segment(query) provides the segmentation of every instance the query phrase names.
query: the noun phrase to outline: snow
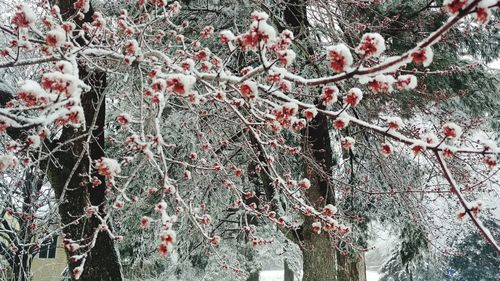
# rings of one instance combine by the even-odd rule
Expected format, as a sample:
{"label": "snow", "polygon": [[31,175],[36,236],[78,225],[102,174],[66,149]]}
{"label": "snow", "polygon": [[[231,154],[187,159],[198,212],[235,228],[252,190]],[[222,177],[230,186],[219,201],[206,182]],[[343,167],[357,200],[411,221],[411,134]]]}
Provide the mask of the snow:
{"label": "snow", "polygon": [[[282,270],[267,270],[265,271],[261,271],[259,275],[259,281],[284,281],[284,271]],[[367,270],[366,273],[367,281],[378,281],[380,277],[380,274],[375,271],[369,270]]]}
{"label": "snow", "polygon": [[259,281],[284,281],[284,271],[282,270],[269,270],[267,271],[261,271],[259,275]]}
{"label": "snow", "polygon": [[18,160],[14,155],[3,155],[1,156],[0,157],[0,171],[2,171],[2,172],[10,169],[14,169],[17,166],[19,161]]}
{"label": "snow", "polygon": [[311,183],[310,183],[309,179],[305,178],[301,180],[298,184],[299,188],[300,186],[301,188],[306,190],[310,188],[311,187]]}
{"label": "snow", "polygon": [[192,76],[188,75],[178,74],[174,74],[176,75],[168,75],[167,78],[166,83],[168,88],[167,89],[169,93],[173,93],[177,95],[182,96],[190,92],[191,88],[193,87],[196,82],[196,78]]}
{"label": "snow", "polygon": [[[258,131],[260,125],[258,122],[263,122],[265,116],[268,112],[262,109],[265,105],[263,101],[271,100],[267,102],[273,106],[275,101],[270,98],[277,97],[286,96],[282,93],[278,92],[274,93],[268,93],[264,91],[260,92],[262,93],[261,97],[256,98],[257,92],[259,88],[264,89],[264,86],[260,86],[260,85],[246,79],[254,79],[254,81],[262,81],[262,76],[264,76],[269,67],[266,64],[266,60],[265,56],[262,60],[263,62],[263,67],[257,67],[256,65],[256,70],[243,75],[247,75],[244,77],[232,76],[230,71],[223,70],[222,69],[220,73],[207,75],[203,74],[199,75],[196,69],[193,69],[194,61],[188,59],[187,65],[186,69],[193,72],[192,76],[188,76],[186,75],[181,77],[173,76],[166,76],[166,77],[171,79],[171,85],[173,88],[172,90],[180,95],[186,94],[190,97],[198,98],[198,94],[193,92],[189,92],[196,82],[196,79],[198,79],[200,85],[197,89],[203,94],[206,92],[202,88],[209,88],[208,93],[210,94],[221,86],[220,96],[220,100],[224,101],[226,96],[226,92],[229,100],[233,99],[234,95],[238,96],[237,85],[241,83],[245,86],[245,83],[254,83],[254,85],[247,87],[249,88],[248,93],[252,95],[248,98],[254,97],[256,101],[255,102],[255,108],[250,108],[249,112],[254,114],[257,118],[250,120],[250,119],[242,121],[242,124],[248,125],[247,127],[249,128],[251,133],[254,133],[254,128]],[[341,115],[338,120],[342,121],[341,118],[347,118],[347,122],[342,123],[347,123],[351,120],[351,122],[362,125],[361,126],[372,130],[390,138],[395,139],[399,141],[409,143],[409,144],[422,143],[421,141],[409,139],[401,135],[396,132],[386,132],[385,128],[379,127],[375,125],[369,124],[355,118],[351,119],[348,115],[344,116]],[[296,114],[299,109],[304,109],[304,112],[309,112],[312,117],[316,115],[319,110],[324,114],[330,117],[335,118],[337,114],[332,111],[320,110],[316,109],[314,105],[308,104],[301,102],[297,102],[290,98],[289,98],[283,107],[288,107],[288,112],[292,112],[291,116],[292,115]],[[158,56],[159,58],[155,56],[152,58],[157,58],[157,60],[152,60],[155,64],[159,64],[165,62],[165,71],[181,72],[176,65],[171,66],[170,64],[176,63],[184,59],[186,55],[189,55],[189,51],[184,54],[179,53],[179,57],[174,60],[170,61],[166,54],[164,57]],[[271,270],[269,271],[263,271],[260,275],[260,280],[270,281],[271,280],[283,280],[283,270]],[[388,62],[385,62],[381,65],[375,66],[371,68],[375,70],[368,75],[374,76],[381,73],[390,72],[390,67],[384,69],[384,64],[389,64],[389,62],[404,62],[406,58],[402,59],[398,59],[398,57],[394,57]],[[287,72],[284,68],[272,67],[271,69],[276,71],[280,74],[286,74],[289,80],[294,80],[296,76],[298,81],[316,81],[315,83],[319,81],[325,81],[327,80],[316,79],[312,79],[308,80],[304,78],[299,77]],[[353,108],[362,97],[362,93],[360,89],[356,88],[352,88],[349,92],[353,94],[354,100],[350,103],[348,102]],[[304,208],[305,203],[307,198],[298,197],[304,193],[299,190],[296,194],[284,194],[293,199],[294,197],[300,204],[301,202],[300,208]],[[68,63],[60,63],[59,65],[62,73],[58,73],[58,76],[71,73],[70,66],[72,65]],[[370,269],[367,273],[367,280],[376,280],[380,279],[377,269]],[[162,159],[166,157],[163,153],[153,154],[149,148],[144,150],[145,152],[148,151],[152,156],[148,158],[150,162],[154,162],[161,157]],[[413,76],[403,75],[398,78],[406,80],[406,78],[410,78],[408,85],[410,89],[416,87],[416,81]],[[158,145],[158,151],[162,150],[163,143],[163,139],[159,130],[160,126],[156,126],[156,131],[153,131],[158,135],[152,135],[152,137],[157,137],[161,139],[160,145]],[[265,144],[268,140],[265,134],[258,135],[260,134],[255,133],[256,142]],[[130,43],[130,54],[134,54],[140,51],[136,41],[134,40],[135,43]],[[191,184],[191,186],[195,186],[197,178],[200,178],[195,169],[196,168],[190,169],[195,166],[190,164],[189,169],[193,170],[192,175],[194,184]],[[287,63],[293,61],[289,59],[295,55],[290,55],[286,52],[291,52],[291,50],[279,51],[282,52],[282,56],[286,58]],[[107,170],[117,170],[119,172],[120,169],[117,163],[113,163],[112,165],[107,164]],[[212,143],[216,147],[218,139],[214,137],[213,139],[203,140],[203,143]],[[397,129],[402,126],[402,121],[398,118],[399,119],[392,119],[392,123],[396,124]],[[149,132],[142,132],[145,130],[141,126],[141,131],[137,130],[136,133],[142,135],[140,139],[145,139],[144,135]],[[350,77],[350,76],[334,76],[327,79],[346,79]],[[304,180],[302,183],[302,188],[307,188],[311,185],[309,181]],[[239,192],[238,188],[241,188],[237,182],[230,190],[231,191]],[[35,86],[41,87],[37,84],[32,87],[27,87],[36,91],[40,90],[40,93],[44,93],[46,92],[42,89],[35,88]],[[170,181],[166,172],[162,175],[165,182]],[[352,143],[354,143],[354,138],[346,137],[342,140],[347,140]],[[292,123],[299,123],[303,119],[298,119],[292,118]],[[143,118],[143,111],[141,109],[141,118],[137,120],[147,120],[148,116],[144,116],[146,118]],[[162,83],[159,84],[163,86],[159,89],[165,89],[165,80],[161,79]],[[349,50],[345,45],[341,45],[345,47],[345,55],[350,54]],[[374,56],[382,47],[386,48],[382,45],[375,49]],[[113,58],[113,56],[121,57],[121,54],[109,54],[110,58]],[[265,154],[263,155],[267,157],[264,159],[274,159],[271,155]],[[186,175],[189,175],[185,178],[191,178],[191,172],[186,170]],[[201,158],[200,162],[200,167],[206,163],[206,162],[201,161],[206,159]],[[209,69],[211,65],[207,62],[203,62],[207,66],[204,68]],[[201,152],[199,156],[204,158],[207,151],[203,151],[203,155]],[[382,79],[380,79],[382,82],[388,79],[386,76],[381,76]],[[281,183],[282,180],[278,175],[276,183]],[[182,194],[181,192],[173,192],[176,194],[181,198]],[[99,49],[98,50],[90,51],[96,54],[100,53]],[[39,142],[39,138],[32,141],[35,144]],[[282,98],[275,102],[279,103],[284,102]],[[264,20],[265,20],[263,16],[257,15],[255,16]],[[130,120],[127,115],[123,115],[124,119]],[[339,89],[335,88],[336,90],[332,92],[336,95]],[[235,102],[239,102],[244,103],[239,99],[234,99]],[[197,157],[191,157],[191,161],[195,161]],[[333,103],[333,93],[331,98],[328,100]],[[162,110],[158,110],[158,116],[160,116]],[[261,28],[265,25],[262,21],[260,28]],[[245,108],[240,111],[245,112],[248,110]],[[108,51],[102,50],[102,54],[104,54]],[[291,220],[293,224],[293,217],[289,216],[287,217],[291,217],[290,222]],[[138,124],[134,124],[136,128],[140,126]],[[110,169],[110,166],[112,167],[117,166],[117,168]],[[318,222],[317,223],[319,228],[322,225]],[[159,117],[154,121],[158,123]],[[146,128],[150,127],[149,124],[146,124]],[[222,111],[218,113],[222,114],[226,113]],[[298,88],[298,92],[302,90],[301,88]],[[150,61],[144,61],[145,64]],[[164,74],[163,77],[170,74]],[[364,76],[360,78],[367,79]],[[158,155],[158,158],[152,157]],[[182,181],[179,181],[179,184],[182,184]],[[217,219],[214,214],[214,220]],[[210,84],[206,81],[213,82]],[[177,88],[176,87],[180,88],[177,90],[173,90]],[[409,52],[408,54],[403,56],[409,56]],[[353,62],[345,64],[349,65]],[[4,85],[0,84],[0,88]],[[290,96],[294,95],[290,92]],[[338,138],[340,134],[337,134],[337,138]],[[180,185],[180,189],[184,188]],[[352,56],[349,60],[352,61]],[[331,209],[335,207],[329,208],[324,209]],[[269,259],[264,262],[269,262]],[[207,83],[202,85],[205,81]],[[74,97],[76,95],[69,95]],[[261,136],[262,140],[258,138]],[[162,215],[167,214],[163,212]],[[209,156],[206,157],[210,160]],[[162,210],[166,208],[166,205],[165,208],[161,208]],[[164,60],[161,63],[160,60]],[[394,67],[394,63],[391,67]],[[77,77],[76,73],[74,77]],[[178,81],[172,81],[174,80],[180,80]],[[345,91],[345,88],[341,90]],[[271,92],[271,88],[268,92]],[[167,169],[165,166],[165,172]],[[224,170],[224,167],[220,168]],[[161,169],[159,173],[162,173]],[[229,260],[233,260],[230,257]],[[241,91],[244,93],[246,91]],[[335,100],[337,99],[335,95]],[[266,153],[264,149],[262,150]],[[133,177],[131,175],[131,180]],[[274,29],[271,30],[274,32]],[[268,162],[271,164],[271,161]],[[122,181],[125,182],[125,179]],[[234,70],[235,72],[238,70]],[[262,116],[264,117],[258,118]],[[261,114],[259,113],[264,112]],[[252,125],[257,124],[254,126]],[[272,167],[271,165],[268,166]],[[143,170],[147,171],[146,169]]]}
{"label": "snow", "polygon": [[75,9],[79,9],[82,11],[80,12],[87,13],[89,11],[90,7],[90,1],[88,0],[78,0],[73,4]]}
{"label": "snow", "polygon": [[221,42],[224,44],[234,40],[235,39],[235,35],[230,31],[228,30],[224,30],[219,33]]}
{"label": "snow", "polygon": [[282,108],[287,114],[292,116],[296,114],[297,114],[298,110],[298,104],[294,102],[290,102],[283,104]]}
{"label": "snow", "polygon": [[401,118],[397,117],[391,117],[387,118],[387,124],[389,128],[389,129],[393,129],[396,130],[401,128],[405,125],[404,124]]}
{"label": "snow", "polygon": [[500,70],[500,60],[495,60],[497,61],[494,61],[488,64],[488,67],[493,69]]}
{"label": "snow", "polygon": [[389,93],[393,91],[393,87],[392,86],[396,81],[391,75],[387,75],[379,74],[373,78],[363,79],[360,78],[359,81],[362,84],[367,84],[368,82],[368,88],[370,88],[373,92],[378,93],[382,93],[387,92]]}
{"label": "snow", "polygon": [[27,138],[27,142],[30,144],[31,148],[38,148],[40,146],[41,142],[41,140],[39,136],[37,135],[32,135]]}
{"label": "snow", "polygon": [[[58,72],[53,72],[49,73],[45,73],[42,78],[41,85],[45,90],[49,90],[59,92],[64,95],[68,98],[74,98],[77,100],[79,100],[81,93],[81,87],[84,86],[82,81],[75,76],[71,74],[66,74]],[[35,87],[37,86],[31,83],[28,85],[41,94],[40,90]]]}
{"label": "snow", "polygon": [[366,58],[373,57],[377,57],[381,55],[385,50],[386,49],[385,42],[384,38],[379,34],[377,33],[368,33],[364,34],[361,40],[360,45],[356,48],[356,52],[361,55],[365,56]]}
{"label": "snow", "polygon": [[53,47],[59,47],[63,45],[65,43],[66,39],[65,31],[62,28],[58,27],[48,32],[47,34],[46,41],[47,39],[47,44]]}
{"label": "snow", "polygon": [[309,108],[303,111],[303,113],[304,117],[309,121],[311,121],[316,116],[318,112],[316,108]]}
{"label": "snow", "polygon": [[350,119],[351,119],[349,115],[344,112],[342,112],[334,121],[334,128],[338,130],[342,129],[348,126]]}
{"label": "snow", "polygon": [[22,12],[23,12],[26,19],[30,24],[34,22],[36,19],[36,17],[32,10],[27,6],[23,4],[22,3],[19,7]]}
{"label": "snow", "polygon": [[413,75],[401,75],[397,77],[396,87],[401,90],[411,90],[416,88],[417,84],[417,78]]}
{"label": "snow", "polygon": [[265,21],[269,18],[268,14],[264,12],[254,11],[253,13],[252,11],[251,18],[254,19],[256,21]]}
{"label": "snow", "polygon": [[320,97],[323,102],[324,105],[326,106],[330,106],[336,102],[337,102],[338,97],[337,96],[339,92],[338,88],[335,85],[331,84],[333,85],[324,86],[322,89],[322,93]]}
{"label": "snow", "polygon": [[288,66],[291,64],[292,64],[296,57],[296,53],[294,51],[290,50],[284,50],[282,51],[278,51],[277,53],[280,58],[280,62],[286,66]]}
{"label": "snow", "polygon": [[257,96],[258,92],[257,83],[256,83],[253,81],[247,80],[240,85],[240,92],[242,96],[250,99],[254,99]]}
{"label": "snow", "polygon": [[378,281],[380,277],[380,273],[379,275],[376,271],[372,271],[368,270],[366,272],[367,281]]}
{"label": "snow", "polygon": [[327,47],[327,55],[330,59],[331,61],[331,65],[330,65],[332,69],[338,72],[347,71],[349,70],[353,62],[353,58],[348,47],[344,44],[338,44],[338,45]]}
{"label": "snow", "polygon": [[20,28],[31,27],[36,19],[36,17],[32,10],[27,6],[23,4],[19,4],[17,7],[18,10],[13,18],[12,17],[11,23],[16,26]]}
{"label": "snow", "polygon": [[131,39],[131,40],[126,41],[125,46],[124,44],[125,51],[127,55],[138,56],[140,53],[140,48],[138,43],[135,39]]}
{"label": "snow", "polygon": [[341,138],[341,146],[346,149],[352,149],[355,143],[355,139],[351,137],[345,137]]}
{"label": "snow", "polygon": [[[32,80],[25,80],[20,83],[20,85],[18,93],[26,93],[31,95],[36,98],[41,97],[45,97],[47,94],[41,87],[38,83]],[[11,89],[6,89],[9,90]]]}
{"label": "snow", "polygon": [[451,122],[445,123],[442,128],[443,134],[444,134],[446,138],[455,139],[460,138],[461,134],[462,136],[462,131],[461,127],[454,123]]}
{"label": "snow", "polygon": [[382,155],[387,157],[388,156],[392,154],[394,150],[392,145],[390,143],[386,142],[385,142],[380,145],[380,152]]}
{"label": "snow", "polygon": [[60,71],[61,73],[66,74],[74,74],[73,67],[71,63],[66,61],[60,61],[56,63],[56,69]]}
{"label": "snow", "polygon": [[96,166],[100,174],[111,178],[117,175],[121,172],[121,168],[120,165],[117,160],[103,157],[96,162]]}
{"label": "snow", "polygon": [[344,102],[348,104],[352,107],[356,107],[358,103],[362,100],[363,96],[362,91],[358,88],[351,88],[348,92],[344,98]]}
{"label": "snow", "polygon": [[191,71],[193,68],[195,64],[195,62],[191,59],[189,58],[185,60],[180,64],[182,68],[186,71]]}
{"label": "snow", "polygon": [[323,214],[326,216],[330,216],[330,217],[336,214],[337,212],[337,208],[331,204],[327,204],[323,209]]}
{"label": "snow", "polygon": [[265,21],[259,22],[261,21],[257,22],[254,22],[251,27],[251,28],[255,28],[260,32],[266,37],[267,37],[267,41],[265,38],[265,41],[270,42],[274,42],[276,38],[276,32],[274,28],[266,22]]}
{"label": "snow", "polygon": [[432,63],[434,54],[432,48],[428,46],[422,49],[417,50],[414,52],[412,54],[413,61],[417,63],[422,63],[423,67],[427,67]]}
{"label": "snow", "polygon": [[483,0],[478,3],[479,8],[480,7],[488,7],[493,6],[498,3],[497,2],[496,0]]}

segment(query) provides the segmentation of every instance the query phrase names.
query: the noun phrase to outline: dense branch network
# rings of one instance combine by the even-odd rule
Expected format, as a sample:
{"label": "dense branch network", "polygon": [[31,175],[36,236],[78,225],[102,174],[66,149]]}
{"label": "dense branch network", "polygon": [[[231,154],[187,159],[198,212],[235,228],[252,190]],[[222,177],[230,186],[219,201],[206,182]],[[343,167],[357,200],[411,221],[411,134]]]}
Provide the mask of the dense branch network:
{"label": "dense branch network", "polygon": [[[131,81],[133,86],[122,93],[107,89],[106,103],[121,113],[115,118],[122,128],[109,139],[121,146],[122,161],[104,157],[92,164],[92,169],[106,177],[110,202],[113,209],[103,217],[99,215],[98,206],[88,205],[85,216],[98,218],[102,223],[91,239],[65,240],[66,249],[72,254],[71,261],[80,265],[72,271],[77,280],[82,273],[87,255],[96,242],[98,232],[105,231],[116,241],[124,238],[113,233],[108,226],[111,213],[121,211],[125,205],[140,200],[133,191],[137,174],[146,167],[150,167],[159,178],[159,188],[148,188],[149,194],[160,193],[160,199],[154,208],[158,215],[156,219],[145,216],[140,221],[141,228],[149,228],[152,223],[161,224],[159,250],[162,255],[170,254],[176,241],[175,226],[180,216],[184,216],[215,251],[222,239],[208,227],[213,223],[211,216],[193,205],[191,195],[179,187],[194,179],[209,174],[221,180],[225,189],[237,199],[231,206],[284,227],[293,228],[293,223],[280,215],[284,210],[269,203],[273,198],[257,199],[258,204],[246,202],[256,194],[242,190],[236,181],[243,176],[244,170],[222,152],[228,145],[241,146],[257,163],[256,170],[271,179],[274,190],[289,202],[295,211],[317,218],[312,227],[314,232],[328,231],[342,240],[351,230],[339,222],[336,208],[329,204],[319,208],[303,196],[311,186],[310,180],[286,172],[286,164],[279,162],[280,154],[301,155],[300,148],[288,143],[282,136],[286,133],[297,134],[320,114],[330,118],[333,129],[342,135],[346,127],[353,125],[378,135],[386,140],[379,145],[379,154],[389,157],[394,153],[394,143],[406,145],[416,158],[428,151],[433,152],[453,192],[475,225],[497,252],[500,248],[476,215],[479,207],[464,199],[446,164],[460,155],[481,155],[488,169],[496,169],[496,157],[500,152],[493,141],[485,141],[474,147],[452,145],[460,140],[462,129],[453,122],[445,123],[437,134],[430,133],[418,139],[401,133],[404,125],[400,117],[387,118],[383,127],[357,117],[350,113],[363,101],[363,95],[375,96],[398,91],[411,91],[417,87],[417,79],[413,74],[396,75],[400,69],[411,63],[427,67],[433,60],[432,46],[463,18],[472,15],[480,24],[486,24],[492,9],[498,7],[498,1],[447,1],[443,5],[450,14],[450,20],[412,48],[399,56],[380,59],[386,49],[384,38],[376,33],[365,33],[356,47],[339,44],[325,48],[328,67],[337,75],[314,78],[301,77],[292,67],[297,55],[292,49],[295,35],[287,29],[278,34],[268,22],[268,14],[254,11],[248,30],[236,36],[229,30],[220,31],[217,43],[214,27],[206,26],[197,34],[187,34],[189,23],[176,18],[181,8],[178,2],[165,6],[164,1],[152,1],[152,6],[141,0],[131,14],[124,9],[116,19],[94,12],[92,22],[77,26],[73,20],[64,21],[57,6],[47,7],[47,14],[39,20],[26,5],[20,4],[9,25],[2,25],[1,29],[13,38],[9,46],[0,50],[0,68],[45,64],[48,71],[41,75],[41,81],[25,80],[20,83],[15,97],[0,109],[0,132],[14,129],[26,131],[26,138],[6,144],[7,154],[0,156],[0,171],[16,170],[20,161],[31,166],[52,159],[55,152],[68,147],[72,140],[48,148],[47,143],[55,139],[62,127],[86,125],[80,97],[92,88],[79,78],[78,65],[83,64],[90,70],[99,70],[122,79],[124,85]],[[178,144],[169,137],[165,118],[173,111],[192,119],[193,123],[204,127],[205,132],[188,132],[201,144],[191,152],[180,156],[174,152]],[[257,63],[241,69],[237,75],[231,69],[239,54],[247,56]],[[89,8],[89,0],[75,1],[75,19],[82,18]],[[238,144],[226,135],[242,131],[253,140]],[[355,139],[347,135],[341,138],[341,146],[347,150],[355,149]],[[339,86],[347,81],[360,85],[341,93]],[[88,174],[88,182],[95,186],[100,184],[99,179]],[[237,266],[227,264],[220,255],[220,264],[239,272]],[[89,144],[93,134],[83,134]],[[183,170],[180,175],[171,167],[178,167]],[[176,214],[167,214],[173,204]],[[266,242],[255,237],[255,244]],[[315,101],[304,98],[303,91]],[[362,88],[370,89],[371,93],[363,93]],[[170,29],[165,33],[160,27]]]}

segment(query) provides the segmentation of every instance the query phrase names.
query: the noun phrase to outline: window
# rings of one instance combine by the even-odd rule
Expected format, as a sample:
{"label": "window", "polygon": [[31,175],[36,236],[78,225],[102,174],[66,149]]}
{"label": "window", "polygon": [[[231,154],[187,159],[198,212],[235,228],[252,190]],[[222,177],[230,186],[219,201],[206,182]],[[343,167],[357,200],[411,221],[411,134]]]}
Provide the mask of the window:
{"label": "window", "polygon": [[39,258],[55,258],[57,246],[57,236],[53,236],[52,238],[49,238],[44,241],[41,246],[39,253]]}

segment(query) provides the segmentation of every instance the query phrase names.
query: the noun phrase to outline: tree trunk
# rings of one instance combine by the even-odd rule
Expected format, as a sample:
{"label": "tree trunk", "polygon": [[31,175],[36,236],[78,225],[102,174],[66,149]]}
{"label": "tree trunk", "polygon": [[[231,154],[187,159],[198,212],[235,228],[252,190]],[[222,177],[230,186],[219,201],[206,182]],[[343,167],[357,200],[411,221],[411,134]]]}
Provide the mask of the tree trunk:
{"label": "tree trunk", "polygon": [[312,235],[304,235],[309,237],[305,238],[303,242],[303,246],[301,247],[303,256],[303,281],[336,281],[337,273],[335,255],[335,247],[331,243],[329,235],[325,233],[318,235],[312,232],[312,230],[307,228],[304,230],[308,232]]}
{"label": "tree trunk", "polygon": [[[303,281],[366,281],[364,257],[357,259],[342,258],[336,249],[336,245],[332,243],[330,236],[326,233],[316,234],[312,232],[311,225],[314,221],[309,217],[305,217],[301,245],[303,256]],[[306,193],[306,197],[319,209],[326,204],[334,204],[335,198],[334,188],[330,185],[333,165],[332,161],[333,157],[327,119],[324,115],[318,115],[303,132],[303,150],[305,155],[304,162],[304,174],[311,182],[311,187]],[[309,23],[307,17],[307,0],[291,0],[285,5],[284,18],[287,27],[294,32],[296,40],[302,40],[306,47],[301,50],[307,52],[304,57],[308,57],[314,54],[314,49],[307,42],[309,35]],[[317,107],[324,109],[321,103],[316,101]]]}
{"label": "tree trunk", "polygon": [[349,255],[343,255],[337,252],[338,276],[337,281],[366,281],[366,267],[365,262],[364,255],[360,255],[356,257]]}
{"label": "tree trunk", "polygon": [[248,278],[247,277],[247,281],[259,281],[260,275],[260,271],[259,270],[251,272]]}
{"label": "tree trunk", "polygon": [[[96,232],[101,223],[95,216],[89,218],[85,217],[85,209],[90,206],[99,206],[98,212],[104,218],[106,214],[105,205],[106,200],[105,193],[106,189],[105,180],[90,169],[92,162],[104,156],[104,137],[105,113],[104,90],[106,86],[106,73],[99,71],[89,72],[83,62],[78,62],[79,78],[92,87],[90,91],[82,94],[81,101],[85,117],[86,127],[77,129],[69,126],[64,127],[58,140],[46,143],[47,147],[52,148],[91,130],[90,143],[87,143],[87,138],[81,138],[67,145],[57,152],[46,151],[52,154],[51,159],[45,164],[48,178],[57,198],[61,200],[59,207],[59,213],[61,217],[61,224],[65,226],[62,231],[65,238],[75,240],[84,247],[73,253],[67,253],[68,257],[85,253],[87,254],[83,272],[78,280],[85,281],[123,281],[121,263],[113,241],[106,231]],[[75,13],[72,0],[49,0],[51,5],[58,5],[63,19],[71,18]],[[27,135],[26,131],[9,128],[6,132],[14,139],[22,138]],[[76,24],[81,27],[84,22],[91,22],[94,11],[91,5],[90,9],[82,20],[76,20]],[[0,98],[0,105],[4,106],[14,96],[2,90]],[[102,183],[94,188],[88,181],[88,177],[98,176]],[[70,273],[76,267],[80,266],[81,261],[69,264]],[[77,38],[76,42],[83,46],[86,42],[81,38]],[[95,126],[90,128],[95,116],[96,121]],[[20,273],[23,268],[19,267],[14,270]],[[19,260],[19,264],[26,264]]]}
{"label": "tree trunk", "polygon": [[[64,128],[58,142],[62,143],[90,130],[92,134],[91,143],[86,143],[87,138],[82,138],[74,142],[64,150],[53,154],[60,164],[56,165],[52,162],[48,164],[48,177],[57,197],[62,199],[59,209],[62,224],[70,226],[63,229],[64,238],[81,242],[84,247],[75,253],[67,252],[68,258],[72,255],[83,253],[89,249],[80,281],[123,281],[122,270],[119,255],[109,234],[105,231],[96,232],[97,228],[101,226],[101,222],[94,216],[89,218],[85,217],[85,209],[90,206],[99,206],[99,213],[103,218],[106,212],[105,205],[106,199],[105,195],[106,187],[104,178],[98,175],[90,169],[90,161],[94,161],[104,156],[105,102],[103,97],[106,86],[106,73],[96,70],[89,72],[84,64],[79,61],[78,66],[79,76],[87,85],[91,86],[91,91],[82,94],[81,101],[85,117],[86,128],[77,129],[69,127]],[[52,3],[58,4],[63,18],[67,18],[74,14],[73,1],[69,0],[53,0]],[[92,5],[82,21],[76,24],[80,26],[85,22],[91,22],[94,11]],[[102,183],[94,188],[88,181],[89,177],[98,176]],[[80,266],[80,261],[73,263],[69,262],[70,273],[75,267]],[[95,117],[96,119],[95,128],[90,127]],[[95,238],[95,244],[90,248],[84,244],[91,245]],[[86,43],[80,38],[78,42],[82,45]],[[72,223],[77,219],[84,217],[76,223]]]}
{"label": "tree trunk", "polygon": [[[96,127],[92,132],[94,141],[86,148],[86,138],[75,142],[65,151],[55,153],[55,157],[59,161],[60,167],[50,163],[48,169],[48,177],[57,197],[63,199],[59,207],[62,225],[71,224],[63,230],[64,238],[78,241],[83,239],[83,244],[92,243],[97,229],[102,223],[95,217],[80,219],[78,223],[72,223],[77,219],[85,216],[85,208],[91,206],[99,206],[99,212],[101,216],[105,216],[104,204],[106,187],[104,178],[100,177],[102,184],[93,188],[88,181],[88,176],[99,176],[89,170],[89,160],[96,160],[105,155],[102,149],[104,145],[104,102],[98,107],[99,100],[102,96],[106,84],[105,73],[87,73],[84,68],[80,66],[80,78],[92,86],[92,90],[82,95],[82,103],[86,121],[87,131],[95,114],[98,114]],[[105,230],[97,233],[95,243],[87,257],[82,275],[79,280],[86,281],[119,281],[123,279],[118,254],[114,246],[114,242]],[[75,137],[84,131],[65,127],[59,142]],[[77,262],[69,264],[70,271],[81,264]],[[81,252],[73,253],[67,253],[69,257],[89,249],[84,247]]]}
{"label": "tree trunk", "polygon": [[284,262],[284,281],[294,281],[294,275],[295,275],[292,269],[289,267],[287,259],[285,259]]}
{"label": "tree trunk", "polygon": [[[304,171],[305,175],[311,182],[311,188],[305,192],[309,202],[314,202],[317,208],[328,203],[334,203],[334,192],[332,187],[330,186],[328,178],[321,174],[331,175],[332,161],[332,155],[326,117],[322,115],[318,115],[309,125],[307,129],[303,131],[303,143],[304,153],[312,160],[304,160]],[[329,234],[324,232],[317,234],[312,231],[312,224],[315,218],[305,217],[303,231],[303,238],[301,248],[303,256],[303,281],[330,281],[337,280],[338,271],[337,271],[336,248]]]}
{"label": "tree trunk", "polygon": [[[19,230],[16,231],[19,239],[16,246],[19,248],[13,259],[13,264],[12,268],[14,281],[27,281],[31,279],[31,264],[33,256],[32,246],[29,244],[33,242],[34,236],[33,230],[31,227],[32,220],[18,219]],[[24,172],[24,179],[21,192],[23,199],[22,212],[26,214],[35,215],[33,209],[33,196],[39,192],[43,183],[42,179],[38,178],[32,170],[29,169]]]}
{"label": "tree trunk", "polygon": [[25,249],[19,249],[18,253],[15,255],[12,270],[13,276],[12,274],[13,281],[29,281],[30,279],[31,263],[31,255],[27,252],[27,248]]}

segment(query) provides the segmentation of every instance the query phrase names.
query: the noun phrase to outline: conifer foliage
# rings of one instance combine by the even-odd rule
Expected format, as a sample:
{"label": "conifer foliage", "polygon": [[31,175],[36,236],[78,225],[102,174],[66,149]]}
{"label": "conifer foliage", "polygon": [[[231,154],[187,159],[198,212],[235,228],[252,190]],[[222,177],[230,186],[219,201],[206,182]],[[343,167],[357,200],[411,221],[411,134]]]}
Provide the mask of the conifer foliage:
{"label": "conifer foliage", "polygon": [[[352,219],[332,199],[316,196],[318,180],[305,177],[296,163],[302,161],[310,169],[325,172],[303,149],[304,132],[318,120],[326,120],[329,132],[339,138],[340,154],[347,157],[366,151],[395,166],[402,165],[400,158],[411,159],[432,172],[436,185],[446,185],[441,191],[454,195],[446,199],[457,208],[457,218],[469,220],[492,250],[500,254],[498,240],[481,221],[484,205],[469,191],[489,180],[498,171],[497,158],[500,152],[494,139],[473,139],[462,119],[435,122],[424,133],[414,129],[415,119],[404,119],[394,110],[393,115],[376,118],[361,113],[364,106],[380,99],[412,92],[426,86],[418,71],[407,71],[411,67],[426,68],[439,58],[434,46],[456,28],[463,25],[486,26],[500,6],[496,0],[445,0],[442,4],[447,20],[406,49],[387,56],[391,43],[378,32],[363,32],[353,44],[340,42],[314,50],[329,70],[323,75],[304,74],[296,66],[311,59],[294,32],[277,25],[279,15],[256,10],[241,20],[242,29],[199,26],[183,18],[191,6],[177,1],[155,0],[122,1],[121,8],[112,12],[94,9],[90,0],[60,0],[40,3],[17,3],[7,22],[0,23],[0,28],[7,39],[0,47],[0,68],[9,70],[24,69],[27,74],[10,80],[18,80],[12,92],[1,89],[0,127],[1,141],[0,170],[5,177],[30,168],[46,178],[53,191],[61,222],[54,231],[63,235],[71,275],[74,280],[123,280],[122,270],[115,244],[130,238],[120,223],[114,226],[112,221],[134,217],[137,229],[153,241],[158,256],[165,257],[188,250],[180,233],[195,235],[208,254],[215,259],[220,269],[231,270],[237,277],[245,270],[240,263],[219,252],[229,236],[218,227],[225,221],[224,212],[244,214],[241,231],[254,247],[265,247],[273,242],[261,236],[261,230],[273,225],[285,233],[297,230],[301,217],[311,224],[300,226],[310,235],[327,235],[339,243],[364,252],[353,240]],[[355,173],[344,167],[336,171],[326,171],[326,178],[333,182],[332,172],[342,181]],[[485,177],[475,177],[473,184],[460,173],[471,166]],[[253,176],[262,187],[256,192],[248,187]],[[28,251],[35,251],[40,244],[29,242]],[[437,190],[422,188],[421,193],[433,193]],[[372,6],[378,1],[360,1]],[[247,221],[258,218],[258,225]],[[408,194],[418,191],[408,188]]]}

